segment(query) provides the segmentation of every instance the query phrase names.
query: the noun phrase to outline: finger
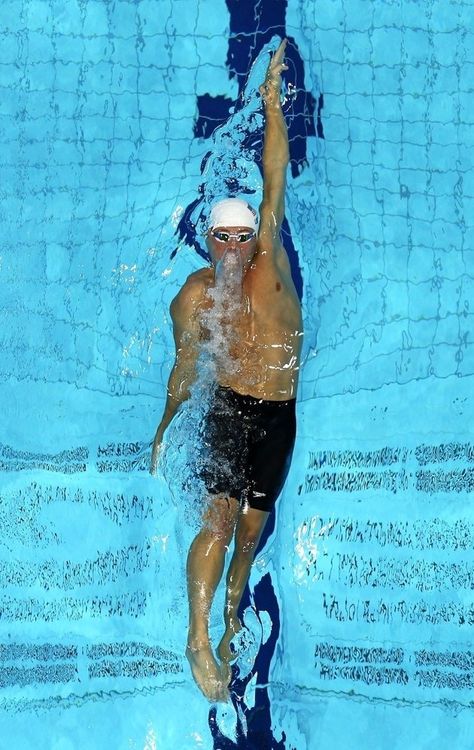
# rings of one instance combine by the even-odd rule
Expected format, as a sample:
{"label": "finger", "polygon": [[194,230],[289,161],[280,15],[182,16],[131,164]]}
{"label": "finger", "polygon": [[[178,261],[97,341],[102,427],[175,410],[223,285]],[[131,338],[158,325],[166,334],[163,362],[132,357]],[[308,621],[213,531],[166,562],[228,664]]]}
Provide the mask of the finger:
{"label": "finger", "polygon": [[280,44],[276,51],[275,52],[272,61],[279,62],[282,60],[284,55],[288,39],[287,41],[286,37]]}
{"label": "finger", "polygon": [[280,74],[283,70],[288,69],[288,68],[287,64],[283,61],[272,61],[268,69],[268,73],[271,75]]}

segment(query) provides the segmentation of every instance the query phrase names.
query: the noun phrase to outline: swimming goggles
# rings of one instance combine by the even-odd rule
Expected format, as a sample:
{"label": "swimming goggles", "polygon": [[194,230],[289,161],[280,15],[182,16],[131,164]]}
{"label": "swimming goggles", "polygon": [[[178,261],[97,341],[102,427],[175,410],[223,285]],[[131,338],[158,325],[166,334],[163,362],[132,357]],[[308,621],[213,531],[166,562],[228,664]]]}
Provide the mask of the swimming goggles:
{"label": "swimming goggles", "polygon": [[230,239],[235,239],[241,244],[248,242],[256,236],[255,231],[247,232],[243,232],[235,234],[230,234],[230,233],[217,230],[211,232],[212,236],[219,242],[223,242],[224,243],[229,242]]}

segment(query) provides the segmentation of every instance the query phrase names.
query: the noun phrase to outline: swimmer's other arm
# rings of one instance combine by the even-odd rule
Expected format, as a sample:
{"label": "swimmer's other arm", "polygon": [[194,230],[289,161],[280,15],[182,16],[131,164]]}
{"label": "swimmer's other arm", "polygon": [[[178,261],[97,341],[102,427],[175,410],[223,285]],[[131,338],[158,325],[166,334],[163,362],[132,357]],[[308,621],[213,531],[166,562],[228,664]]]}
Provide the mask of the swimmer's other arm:
{"label": "swimmer's other arm", "polygon": [[165,431],[183,402],[188,399],[190,394],[189,390],[196,377],[196,363],[198,354],[200,329],[196,317],[196,301],[190,289],[190,284],[186,283],[171,304],[170,308],[176,352],[174,365],[170,374],[167,390],[167,398],[163,415],[157,429],[153,443],[150,471],[152,475],[156,474],[158,460],[161,445]]}

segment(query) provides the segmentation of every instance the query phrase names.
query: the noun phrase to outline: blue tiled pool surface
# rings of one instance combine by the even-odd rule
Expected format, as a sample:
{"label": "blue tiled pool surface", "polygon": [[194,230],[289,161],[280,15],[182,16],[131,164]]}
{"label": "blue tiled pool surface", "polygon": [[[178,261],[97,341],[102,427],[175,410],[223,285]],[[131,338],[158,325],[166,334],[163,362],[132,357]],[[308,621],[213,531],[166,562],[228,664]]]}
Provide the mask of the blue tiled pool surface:
{"label": "blue tiled pool surface", "polygon": [[[474,519],[470,501],[474,487],[473,384],[474,129],[472,95],[474,60],[473,3],[469,2],[349,1],[245,0],[9,0],[0,6],[0,306],[1,314],[0,533],[0,750],[192,750],[430,749],[436,744],[464,750],[472,748]],[[246,80],[252,63],[265,65],[264,47],[284,36],[289,38],[286,111],[291,151],[284,236],[304,306],[305,360],[298,396],[298,438],[292,468],[244,597],[243,614],[259,643],[235,681],[234,703],[225,710],[210,706],[195,687],[184,656],[187,622],[184,564],[192,530],[184,523],[180,498],[147,472],[147,449],[161,414],[173,352],[168,306],[189,272],[204,265],[190,223],[200,211],[196,200],[220,188],[219,155],[227,153],[224,123],[237,123],[245,85],[250,113],[257,79]],[[258,114],[239,156],[259,158]],[[211,620],[211,635],[219,638],[224,592],[219,590]],[[259,168],[247,162],[247,185],[259,194]]]}

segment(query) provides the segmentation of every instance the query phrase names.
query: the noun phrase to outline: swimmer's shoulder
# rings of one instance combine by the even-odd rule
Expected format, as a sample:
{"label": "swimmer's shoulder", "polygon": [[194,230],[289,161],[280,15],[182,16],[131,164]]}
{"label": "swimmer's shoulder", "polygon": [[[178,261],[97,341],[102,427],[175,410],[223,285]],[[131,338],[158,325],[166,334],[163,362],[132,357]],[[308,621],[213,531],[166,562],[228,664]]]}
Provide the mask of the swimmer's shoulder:
{"label": "swimmer's shoulder", "polygon": [[207,267],[191,273],[188,277],[178,293],[171,302],[170,308],[170,312],[172,319],[190,317],[202,303],[208,290],[214,279],[214,273],[212,269]]}

